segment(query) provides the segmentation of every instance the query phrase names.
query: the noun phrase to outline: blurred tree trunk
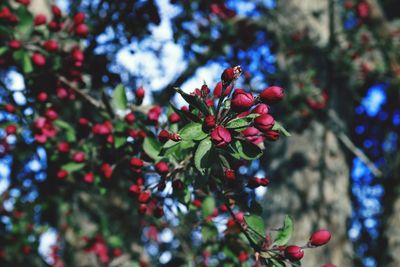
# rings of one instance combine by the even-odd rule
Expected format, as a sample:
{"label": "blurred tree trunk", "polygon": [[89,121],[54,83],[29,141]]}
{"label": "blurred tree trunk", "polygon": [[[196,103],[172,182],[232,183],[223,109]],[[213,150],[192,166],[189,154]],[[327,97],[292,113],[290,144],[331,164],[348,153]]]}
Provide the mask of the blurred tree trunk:
{"label": "blurred tree trunk", "polygon": [[[351,243],[347,236],[347,224],[351,215],[350,180],[349,164],[346,154],[335,133],[327,127],[327,123],[314,119],[305,129],[297,133],[291,128],[292,136],[279,141],[271,146],[271,158],[266,160],[269,165],[271,184],[265,200],[265,215],[268,224],[272,227],[281,225],[285,214],[291,214],[295,222],[295,233],[289,243],[302,245],[306,243],[311,233],[320,228],[329,229],[333,235],[331,242],[326,246],[305,254],[304,261],[304,266],[320,266],[326,263],[332,263],[338,266],[353,266]],[[316,48],[322,51],[330,49],[333,29],[341,29],[340,17],[338,13],[338,5],[329,0],[307,0],[303,1],[290,0],[286,1],[278,1],[278,13],[282,15],[282,20],[286,20],[286,28],[278,29],[281,31],[298,32],[308,32],[313,40],[316,40]],[[328,58],[326,67],[328,72],[326,79],[327,87],[334,91],[336,81],[330,76],[333,71]],[[278,66],[282,71],[290,67],[291,63],[283,54],[277,54]],[[306,71],[306,69],[298,70],[297,76]],[[290,82],[292,77],[288,77]],[[300,115],[299,120],[303,120]]]}
{"label": "blurred tree trunk", "polygon": [[313,122],[301,133],[295,133],[285,141],[281,141],[272,146],[272,154],[277,156],[270,160],[270,164],[272,184],[266,195],[266,217],[270,226],[280,226],[286,213],[292,215],[295,222],[295,233],[290,243],[303,245],[307,242],[311,233],[320,228],[327,228],[333,233],[333,237],[329,245],[315,250],[311,253],[306,253],[304,260],[304,266],[318,266],[330,262],[340,266],[352,266],[352,246],[347,237],[347,222],[351,214],[351,203],[349,195],[349,167],[344,153],[335,134],[319,122]]}

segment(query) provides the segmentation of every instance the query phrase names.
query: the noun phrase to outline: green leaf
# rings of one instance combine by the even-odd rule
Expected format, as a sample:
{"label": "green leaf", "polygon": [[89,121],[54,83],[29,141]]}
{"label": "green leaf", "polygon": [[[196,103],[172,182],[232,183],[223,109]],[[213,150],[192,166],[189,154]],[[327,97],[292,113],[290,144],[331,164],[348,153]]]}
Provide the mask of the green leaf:
{"label": "green leaf", "polygon": [[114,109],[116,109],[125,110],[127,107],[127,99],[125,89],[123,85],[122,84],[118,84],[114,90],[114,91],[112,99],[112,105]]}
{"label": "green leaf", "polygon": [[30,35],[33,30],[34,22],[33,24],[34,19],[33,16],[28,10],[25,6],[21,6],[16,10],[16,14],[19,19],[19,22],[16,27],[19,34],[21,34],[21,37],[28,37],[28,35]]}
{"label": "green leaf", "polygon": [[3,46],[1,47],[0,48],[0,55],[1,55],[7,52],[9,49],[7,46]]}
{"label": "green leaf", "polygon": [[247,215],[245,216],[245,220],[248,226],[253,230],[259,235],[259,238],[264,238],[265,234],[265,227],[263,219],[260,216],[251,214],[252,215]]}
{"label": "green leaf", "polygon": [[277,235],[273,243],[273,246],[282,246],[287,244],[287,243],[290,239],[294,229],[293,222],[290,216],[288,215],[286,215],[282,229],[279,230]]}
{"label": "green leaf", "polygon": [[191,95],[184,92],[179,88],[174,88],[182,97],[187,102],[191,105],[195,107],[203,113],[203,114],[208,115],[210,114],[210,111],[203,99],[196,95]]}
{"label": "green leaf", "polygon": [[33,65],[29,53],[23,50],[19,50],[19,51],[14,52],[13,56],[15,60],[19,63],[24,73],[29,73],[33,71]]}
{"label": "green leaf", "polygon": [[60,128],[64,130],[65,131],[66,139],[69,142],[75,142],[76,140],[76,133],[74,128],[68,123],[62,120],[58,119],[54,121],[54,125],[55,125]]}
{"label": "green leaf", "polygon": [[269,265],[267,266],[276,267],[286,267],[286,266],[285,262],[281,261],[282,260],[277,260],[273,258],[269,258],[271,259],[268,259]]}
{"label": "green leaf", "polygon": [[283,135],[287,137],[291,136],[291,135],[279,122],[275,121],[275,123],[272,129],[272,130],[277,131]]}
{"label": "green leaf", "polygon": [[204,242],[205,242],[216,239],[218,236],[218,232],[215,226],[210,224],[209,224],[202,226],[202,237]]}
{"label": "green leaf", "polygon": [[68,162],[70,163],[68,163],[64,165],[63,164],[61,168],[69,172],[70,173],[78,171],[82,169],[85,165],[84,163]]}
{"label": "green leaf", "polygon": [[115,235],[111,235],[108,239],[108,243],[113,247],[119,247],[123,246],[123,242],[121,238]]}
{"label": "green leaf", "polygon": [[230,121],[226,124],[226,128],[243,130],[247,127],[248,127],[255,117],[259,116],[259,114],[251,114],[247,116],[242,118],[237,118]]}
{"label": "green leaf", "polygon": [[193,122],[188,124],[179,131],[180,137],[181,135],[182,140],[201,140],[208,136],[208,134],[202,131],[202,124]]}
{"label": "green leaf", "polygon": [[208,165],[210,152],[212,147],[212,144],[210,138],[208,138],[201,141],[196,150],[194,157],[195,167],[203,174],[204,174],[204,170]]}
{"label": "green leaf", "polygon": [[236,140],[232,146],[234,153],[232,153],[232,156],[238,159],[253,160],[257,159],[261,157],[263,153],[262,149],[258,146],[246,140]]}
{"label": "green leaf", "polygon": [[155,138],[147,137],[144,140],[143,145],[143,149],[147,155],[156,161],[160,160],[160,159],[159,155],[162,147],[160,143]]}
{"label": "green leaf", "polygon": [[122,136],[116,136],[115,139],[115,148],[117,148],[117,149],[121,147],[126,143],[127,139],[126,137]]}
{"label": "green leaf", "polygon": [[203,201],[202,208],[202,212],[204,217],[207,217],[211,215],[215,209],[216,206],[215,201],[213,197],[209,196],[210,197],[206,197]]}

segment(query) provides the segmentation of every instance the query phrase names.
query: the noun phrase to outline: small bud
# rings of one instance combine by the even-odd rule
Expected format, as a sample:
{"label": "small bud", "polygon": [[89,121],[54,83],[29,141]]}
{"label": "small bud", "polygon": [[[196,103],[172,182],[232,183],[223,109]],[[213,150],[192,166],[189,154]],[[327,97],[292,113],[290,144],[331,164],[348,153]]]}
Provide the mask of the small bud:
{"label": "small bud", "polygon": [[143,99],[145,95],[145,91],[143,87],[140,87],[135,90],[135,94],[136,98],[141,99]]}
{"label": "small bud", "polygon": [[16,125],[12,124],[11,124],[7,126],[6,125],[5,131],[7,135],[14,135],[16,133],[17,129]]}
{"label": "small bud", "polygon": [[46,59],[42,54],[38,53],[33,53],[32,57],[32,61],[36,66],[41,67],[45,65],[46,63]]}
{"label": "small bud", "polygon": [[58,18],[62,16],[62,14],[61,10],[58,6],[54,5],[52,5],[51,8],[52,13],[54,17]]}
{"label": "small bud", "polygon": [[62,179],[66,178],[69,174],[68,171],[62,169],[58,171],[57,174],[57,178]]}
{"label": "small bud", "polygon": [[143,161],[139,158],[133,157],[135,158],[131,158],[130,161],[130,165],[135,169],[141,169],[144,165]]}
{"label": "small bud", "polygon": [[132,194],[137,194],[141,192],[140,186],[136,184],[134,184],[129,187],[129,192],[134,193]]}
{"label": "small bud", "polygon": [[141,203],[146,203],[150,200],[151,194],[151,192],[149,191],[143,191],[145,192],[141,192],[138,196],[138,201]]}
{"label": "small bud", "polygon": [[285,252],[285,256],[290,260],[297,261],[302,259],[304,255],[304,252],[302,248],[298,246],[293,245],[291,246],[286,247]]}
{"label": "small bud", "polygon": [[233,111],[238,112],[242,112],[248,110],[254,103],[254,98],[252,94],[241,89],[236,89],[233,94],[231,102],[231,107]]}
{"label": "small bud", "polygon": [[312,246],[321,246],[326,244],[330,241],[331,237],[331,233],[327,230],[322,229],[317,231],[312,234],[309,240],[309,244]]}
{"label": "small bud", "polygon": [[46,102],[48,99],[48,94],[45,92],[39,92],[36,98],[39,102]]}
{"label": "small bud", "polygon": [[85,161],[85,153],[81,151],[77,152],[72,155],[72,160],[77,163],[81,163]]}
{"label": "small bud", "polygon": [[[221,97],[222,93],[222,90],[223,86],[222,82],[218,82],[215,88],[214,89],[213,94],[215,98],[217,98]],[[232,89],[232,88],[233,87],[229,86],[225,89],[224,94],[224,96],[228,96],[230,93]]]}
{"label": "small bud", "polygon": [[50,52],[54,52],[58,50],[59,46],[58,42],[55,40],[47,40],[47,41],[43,43],[43,47],[46,51]]}
{"label": "small bud", "polygon": [[277,131],[270,130],[270,131],[265,132],[264,135],[265,136],[267,140],[271,141],[275,141],[279,139],[280,135],[281,134]]}
{"label": "small bud", "polygon": [[216,123],[216,121],[215,116],[211,115],[207,116],[206,116],[204,120],[203,127],[207,130],[209,130],[215,127]]}
{"label": "small bud", "polygon": [[34,25],[37,26],[43,25],[46,24],[47,19],[45,15],[41,14],[40,14],[36,16],[35,15],[34,21]]}
{"label": "small bud", "polygon": [[266,132],[272,129],[275,123],[275,121],[273,117],[271,115],[267,114],[263,114],[255,118],[254,122],[254,126],[258,129],[263,132]]}
{"label": "small bud", "polygon": [[68,153],[70,150],[70,145],[66,142],[61,142],[59,143],[58,143],[57,147],[59,152],[62,153]]}
{"label": "small bud", "polygon": [[124,117],[126,118],[124,118],[127,123],[132,124],[135,120],[136,119],[135,115],[131,112],[129,113]]}
{"label": "small bud", "polygon": [[169,139],[170,137],[170,140],[177,142],[181,141],[182,140],[181,136],[177,133],[171,133]]}
{"label": "small bud", "polygon": [[267,103],[275,103],[282,100],[284,96],[284,92],[283,88],[276,86],[272,86],[265,89],[261,92],[259,96],[262,102]]}
{"label": "small bud", "polygon": [[12,40],[8,42],[8,45],[11,49],[16,50],[20,49],[22,46],[21,42],[18,40]]}
{"label": "small bud", "polygon": [[85,20],[85,14],[82,12],[78,12],[78,13],[74,15],[73,20],[74,20],[74,24],[77,25],[82,24]]}
{"label": "small bud", "polygon": [[224,171],[224,175],[226,179],[232,181],[236,179],[235,171],[232,169],[227,169]]}
{"label": "small bud", "polygon": [[155,163],[155,168],[157,172],[161,175],[166,175],[169,171],[168,163],[164,162],[161,161],[156,164]]}
{"label": "small bud", "polygon": [[181,191],[184,187],[184,185],[182,181],[178,179],[177,179],[173,181],[172,185],[173,189],[177,191]]}
{"label": "small bud", "polygon": [[176,123],[180,121],[181,119],[181,117],[175,112],[171,114],[168,118],[170,123]]}
{"label": "small bud", "polygon": [[159,139],[161,143],[163,143],[167,142],[170,138],[170,133],[166,130],[161,130],[159,134],[158,135],[158,139]]}
{"label": "small bud", "polygon": [[212,141],[216,146],[221,148],[227,146],[232,140],[231,134],[230,134],[229,130],[228,130],[222,126],[218,126],[212,131],[211,135],[211,139]]}
{"label": "small bud", "polygon": [[267,114],[269,111],[269,109],[267,105],[262,103],[255,106],[255,107],[252,111],[252,113],[257,114]]}
{"label": "small bud", "polygon": [[203,98],[207,97],[210,92],[210,90],[206,84],[204,84],[201,88],[201,95]]}
{"label": "small bud", "polygon": [[221,77],[221,79],[222,83],[227,85],[231,83],[233,81],[239,77],[242,72],[241,67],[239,66],[235,66],[237,67],[229,68],[225,69],[222,74]]}
{"label": "small bud", "polygon": [[94,174],[91,172],[89,172],[85,174],[84,177],[84,181],[87,183],[93,183],[94,179]]}
{"label": "small bud", "polygon": [[264,140],[262,136],[261,137],[261,133],[257,128],[253,127],[249,127],[247,128],[240,133],[249,141],[257,145],[263,142]]}
{"label": "small bud", "polygon": [[85,24],[80,24],[75,27],[75,34],[80,37],[84,37],[83,38],[87,36],[89,32],[89,29],[87,25]]}

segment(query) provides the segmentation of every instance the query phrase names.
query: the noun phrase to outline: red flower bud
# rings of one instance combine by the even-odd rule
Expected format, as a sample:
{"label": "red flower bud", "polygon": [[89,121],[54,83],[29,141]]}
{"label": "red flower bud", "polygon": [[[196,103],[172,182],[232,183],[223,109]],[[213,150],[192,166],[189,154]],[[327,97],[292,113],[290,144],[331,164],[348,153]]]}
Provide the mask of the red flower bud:
{"label": "red flower bud", "polygon": [[130,164],[134,169],[139,169],[143,167],[144,165],[143,161],[139,158],[134,158],[136,157],[132,158],[131,157]]}
{"label": "red flower bud", "polygon": [[45,115],[45,117],[51,121],[53,121],[57,119],[58,118],[58,114],[54,108],[50,107],[46,110]]}
{"label": "red flower bud", "polygon": [[48,98],[48,94],[45,92],[39,92],[36,98],[39,102],[46,102]]}
{"label": "red flower bud", "polygon": [[12,40],[8,42],[8,46],[12,49],[17,50],[21,48],[22,46],[21,42],[18,40]]}
{"label": "red flower bud", "polygon": [[248,187],[252,188],[256,188],[260,186],[266,186],[271,182],[268,179],[264,178],[252,177],[254,178],[250,178],[248,183]]}
{"label": "red flower bud", "polygon": [[148,113],[147,116],[148,120],[153,123],[157,123],[160,115],[161,115],[161,108],[160,106],[156,106],[152,108],[151,108]]}
{"label": "red flower bud", "polygon": [[46,59],[42,54],[38,53],[33,53],[32,58],[33,63],[37,66],[40,67],[44,66],[46,63]]}
{"label": "red flower bud", "polygon": [[222,126],[218,126],[212,131],[211,135],[211,139],[212,141],[216,146],[221,148],[227,146],[232,140],[231,134],[230,134],[229,130],[228,130]]}
{"label": "red flower bud", "polygon": [[291,246],[286,247],[285,252],[285,256],[290,260],[297,261],[302,259],[304,255],[304,252],[302,248],[298,246],[293,245]]}
{"label": "red flower bud", "polygon": [[82,12],[77,12],[79,13],[75,14],[73,18],[75,26],[76,25],[78,25],[83,23],[85,19],[85,14]]}
{"label": "red flower bud", "polygon": [[175,112],[173,113],[168,117],[170,118],[168,118],[170,123],[176,123],[180,121],[181,119],[181,117]]}
{"label": "red flower bud", "polygon": [[134,114],[133,113],[129,113],[124,117],[126,118],[124,118],[126,122],[131,124],[132,123],[134,122],[136,118]]}
{"label": "red flower bud", "polygon": [[170,140],[177,142],[181,141],[182,140],[181,136],[177,133],[171,133],[170,136]]}
{"label": "red flower bud", "polygon": [[147,205],[143,204],[140,204],[138,208],[139,215],[140,214],[145,214],[147,210]]}
{"label": "red flower bud", "polygon": [[205,129],[209,130],[215,127],[216,123],[215,116],[211,115],[205,117],[203,125]]}
{"label": "red flower bud", "polygon": [[265,136],[267,140],[271,141],[275,141],[279,139],[280,135],[280,133],[276,131],[271,130],[266,132],[265,131],[264,136]]}
{"label": "red flower bud", "polygon": [[200,208],[202,207],[202,201],[200,199],[196,199],[192,201],[192,203],[195,207]]}
{"label": "red flower bud", "polygon": [[140,87],[136,89],[135,92],[135,96],[139,99],[143,99],[145,95],[145,91],[143,87]]}
{"label": "red flower bud", "polygon": [[170,138],[170,133],[166,130],[161,130],[158,136],[158,138],[160,141],[160,142],[164,143],[168,141]]}
{"label": "red flower bud", "polygon": [[164,214],[164,212],[163,207],[159,206],[157,206],[154,210],[154,216],[157,218],[161,218]]}
{"label": "red flower bud", "polygon": [[235,66],[237,67],[229,68],[225,69],[222,74],[221,76],[221,80],[223,83],[224,84],[230,84],[231,82],[239,77],[242,71],[240,66]]}
{"label": "red flower bud", "polygon": [[77,152],[75,152],[72,156],[72,160],[77,163],[81,163],[85,161],[85,153],[81,151]]}
{"label": "red flower bud", "polygon": [[73,60],[73,61],[77,62],[81,62],[84,61],[84,53],[78,48],[74,48],[71,52],[71,56]]}
{"label": "red flower bud", "polygon": [[12,135],[16,133],[17,129],[16,125],[12,124],[11,124],[7,126],[6,125],[5,131],[7,135]]}
{"label": "red flower bud", "polygon": [[164,162],[161,161],[156,164],[155,163],[155,168],[157,172],[161,175],[165,175],[169,172],[169,168],[168,163]]}
{"label": "red flower bud", "polygon": [[150,200],[151,194],[151,192],[149,191],[143,191],[145,192],[141,192],[138,196],[138,201],[141,203],[146,203]]}
{"label": "red flower bud", "polygon": [[75,27],[75,34],[80,37],[84,37],[83,38],[87,36],[89,32],[89,29],[87,25],[85,24],[80,24]]}
{"label": "red flower bud", "polygon": [[53,16],[58,18],[62,16],[62,14],[61,10],[58,6],[54,5],[52,5],[51,8],[52,14],[55,15]]}
{"label": "red flower bud", "polygon": [[177,191],[181,191],[184,187],[184,185],[182,181],[178,179],[177,179],[173,181],[172,185],[173,189]]}
{"label": "red flower bud", "polygon": [[317,231],[312,234],[309,240],[309,244],[313,246],[320,246],[324,245],[330,241],[331,237],[331,233],[327,230],[322,229]]}
{"label": "red flower bud", "polygon": [[257,114],[267,114],[269,111],[269,109],[267,105],[262,103],[255,106],[255,107],[252,111],[252,113]]}
{"label": "red flower bud", "polygon": [[247,128],[240,133],[249,141],[257,145],[263,142],[264,141],[262,136],[261,135],[260,131],[257,128],[253,127],[249,127]]}
{"label": "red flower bud", "polygon": [[59,143],[58,143],[57,147],[59,152],[62,153],[68,153],[70,150],[70,145],[66,142],[61,142]]}
{"label": "red flower bud", "polygon": [[54,52],[58,50],[59,46],[58,42],[55,40],[46,40],[48,41],[44,42],[43,47],[46,51],[50,52]]}
{"label": "red flower bud", "polygon": [[62,24],[57,22],[58,21],[50,21],[48,25],[48,27],[51,31],[55,32],[60,30],[62,28]]}
{"label": "red flower bud", "polygon": [[244,251],[241,251],[238,256],[238,260],[242,263],[246,261],[247,261],[248,257],[248,253]]}
{"label": "red flower bud", "polygon": [[[221,97],[223,85],[222,86],[222,82],[218,82],[214,89],[213,93],[214,97],[218,98]],[[225,90],[224,92],[224,96],[228,96],[230,93],[232,89],[231,85],[230,87],[229,85]]]}
{"label": "red flower bud", "polygon": [[47,19],[45,15],[41,14],[39,14],[35,16],[34,21],[34,25],[37,26],[43,25],[46,24]]}
{"label": "red flower bud", "polygon": [[224,175],[226,179],[232,181],[236,179],[235,171],[232,169],[227,169],[224,171]]}
{"label": "red flower bud", "polygon": [[80,118],[79,120],[79,124],[82,126],[87,126],[89,124],[89,120],[85,118]]}
{"label": "red flower bud", "polygon": [[84,181],[87,183],[93,183],[94,179],[94,174],[91,172],[89,172],[85,174],[84,177]]}
{"label": "red flower bud", "polygon": [[369,8],[370,10],[368,3],[363,1],[361,2],[357,5],[357,11],[360,18],[366,18],[369,14]]}
{"label": "red flower bud", "polygon": [[233,94],[231,102],[231,108],[236,112],[240,112],[248,110],[254,103],[254,98],[252,94],[241,89],[236,89]]}
{"label": "red flower bud", "polygon": [[135,184],[131,185],[129,188],[129,192],[136,194],[140,193],[141,190],[139,185]]}
{"label": "red flower bud", "polygon": [[103,174],[105,178],[109,179],[110,178],[111,178],[113,170],[110,164],[106,163],[105,163],[101,166],[100,170]]}
{"label": "red flower bud", "polygon": [[279,101],[283,99],[284,95],[284,91],[283,88],[276,86],[272,86],[265,89],[261,92],[259,96],[262,102],[270,103],[274,103]]}
{"label": "red flower bud", "polygon": [[204,84],[201,88],[201,95],[203,98],[207,97],[210,92],[210,90],[206,84]]}
{"label": "red flower bud", "polygon": [[273,117],[271,115],[267,114],[263,114],[254,119],[254,126],[258,129],[263,132],[266,132],[272,129],[274,125],[275,122]]}
{"label": "red flower bud", "polygon": [[11,104],[6,104],[4,107],[5,110],[9,113],[14,113],[16,110],[15,106]]}
{"label": "red flower bud", "polygon": [[68,171],[62,169],[58,171],[57,174],[57,178],[62,179],[66,178],[69,174]]}

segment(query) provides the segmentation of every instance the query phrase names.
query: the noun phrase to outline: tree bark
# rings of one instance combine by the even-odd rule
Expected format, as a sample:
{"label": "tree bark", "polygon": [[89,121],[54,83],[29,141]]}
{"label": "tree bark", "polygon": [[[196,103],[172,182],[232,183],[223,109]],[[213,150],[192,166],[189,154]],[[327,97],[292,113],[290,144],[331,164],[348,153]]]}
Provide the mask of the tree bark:
{"label": "tree bark", "polygon": [[[292,136],[273,144],[268,150],[271,158],[267,160],[270,172],[271,184],[265,198],[265,217],[269,226],[278,228],[282,223],[285,214],[293,215],[295,228],[294,235],[289,244],[306,245],[311,233],[317,229],[326,228],[332,232],[332,239],[328,245],[311,251],[306,251],[303,262],[303,266],[320,266],[327,263],[331,263],[340,266],[353,266],[352,256],[353,252],[352,245],[347,236],[347,224],[351,215],[350,180],[349,162],[344,149],[341,145],[335,133],[327,127],[327,122],[313,118],[312,122],[301,132],[296,133],[291,130]],[[308,32],[311,38],[316,40],[315,47],[321,51],[329,50],[333,44],[331,36],[341,30],[340,16],[338,14],[338,4],[330,1],[310,0],[301,1],[291,0],[282,2],[278,1],[277,13],[282,14],[282,18],[287,26],[279,31],[294,32]],[[287,68],[291,68],[291,63],[284,54],[277,54],[278,66],[283,72]],[[335,81],[328,72],[326,84],[328,89],[335,90]],[[306,73],[307,69],[299,69],[296,76]],[[289,76],[289,84],[291,83],[293,78]],[[330,105],[335,104],[333,98]],[[326,67],[320,69],[326,72]],[[329,59],[325,59],[329,66]]]}

